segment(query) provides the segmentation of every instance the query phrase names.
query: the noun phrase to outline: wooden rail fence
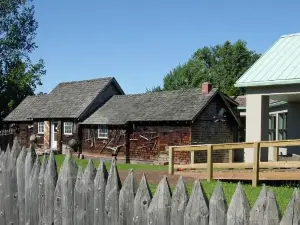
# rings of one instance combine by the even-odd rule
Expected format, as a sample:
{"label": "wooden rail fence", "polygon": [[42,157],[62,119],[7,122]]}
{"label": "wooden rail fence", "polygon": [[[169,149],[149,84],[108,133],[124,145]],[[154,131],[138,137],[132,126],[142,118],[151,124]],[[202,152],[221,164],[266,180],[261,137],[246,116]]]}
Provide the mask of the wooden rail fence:
{"label": "wooden rail fence", "polygon": [[184,181],[180,178],[172,195],[166,176],[161,180],[153,197],[150,190],[146,177],[142,177],[139,185],[137,185],[133,171],[130,171],[122,187],[115,161],[113,159],[109,173],[102,162],[96,171],[91,159],[84,171],[73,161],[70,155],[66,156],[59,175],[57,169],[53,151],[48,158],[44,157],[41,164],[39,158],[34,153],[33,148],[29,151],[25,149],[21,150],[15,139],[12,149],[1,153],[0,158],[0,224],[25,225],[110,225],[213,225],[291,225],[300,223],[300,198],[296,189],[284,215],[281,219],[273,191],[263,188],[253,208],[251,210],[241,184],[238,184],[228,208],[221,183],[218,183],[209,201],[206,196],[199,181],[195,181],[191,196],[189,197]]}
{"label": "wooden rail fence", "polygon": [[[270,168],[274,169],[279,168],[300,168],[300,161],[284,161],[280,162],[278,161],[279,147],[300,146],[300,139],[295,140],[273,141],[250,142],[240,143],[216,144],[195,145],[183,146],[169,146],[169,174],[174,174],[174,170],[178,168],[183,169],[207,169],[207,180],[209,181],[213,179],[213,169],[253,169],[252,180],[252,185],[257,186],[259,178],[259,169],[266,169]],[[213,151],[217,150],[221,150],[228,151],[232,156],[234,149],[244,149],[247,151],[253,150],[253,162],[237,163],[232,162],[226,163],[213,163]],[[174,151],[186,151],[191,152],[191,164],[183,165],[174,165]],[[261,148],[267,148],[269,147],[273,147],[273,162],[260,162],[260,154]],[[195,151],[207,151],[207,163],[194,163]]]}

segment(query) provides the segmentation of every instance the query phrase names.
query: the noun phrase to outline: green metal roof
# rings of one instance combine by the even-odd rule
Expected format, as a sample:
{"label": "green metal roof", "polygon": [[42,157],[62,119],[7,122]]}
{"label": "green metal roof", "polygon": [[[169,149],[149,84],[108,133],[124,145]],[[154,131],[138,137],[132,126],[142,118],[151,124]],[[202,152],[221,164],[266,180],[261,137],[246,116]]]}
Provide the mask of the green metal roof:
{"label": "green metal roof", "polygon": [[234,86],[239,87],[264,86],[300,83],[300,33],[294,34],[282,36],[272,47],[255,62],[253,66],[248,69],[240,78]]}

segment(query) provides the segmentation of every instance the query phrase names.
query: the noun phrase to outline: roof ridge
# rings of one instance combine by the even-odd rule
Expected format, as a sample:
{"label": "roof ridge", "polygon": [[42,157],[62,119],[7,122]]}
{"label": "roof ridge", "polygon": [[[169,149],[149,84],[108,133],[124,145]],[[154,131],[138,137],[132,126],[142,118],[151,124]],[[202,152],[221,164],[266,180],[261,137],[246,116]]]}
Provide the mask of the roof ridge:
{"label": "roof ridge", "polygon": [[89,82],[101,80],[110,80],[114,78],[115,77],[104,77],[102,78],[96,78],[83,80],[71,81],[61,82],[57,85],[65,84],[80,83]]}
{"label": "roof ridge", "polygon": [[[166,93],[183,92],[188,92],[192,91],[201,90],[201,88],[199,87],[195,88],[184,89],[172,90],[168,90],[153,92],[139,93],[133,94],[119,95],[115,95],[112,97],[120,97],[135,96],[152,95]],[[218,88],[213,88],[212,91],[214,91],[218,90]],[[200,94],[202,95],[201,91]]]}
{"label": "roof ridge", "polygon": [[283,38],[295,36],[300,36],[300,33],[291,33],[293,34],[282,35],[281,38]]}

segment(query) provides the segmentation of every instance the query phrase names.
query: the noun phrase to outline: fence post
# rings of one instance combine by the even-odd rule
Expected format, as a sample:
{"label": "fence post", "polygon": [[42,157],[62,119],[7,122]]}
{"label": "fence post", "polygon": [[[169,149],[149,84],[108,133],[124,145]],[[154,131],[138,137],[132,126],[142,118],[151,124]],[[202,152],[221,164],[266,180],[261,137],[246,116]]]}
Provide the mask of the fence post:
{"label": "fence post", "polygon": [[259,176],[259,163],[260,159],[259,161],[260,149],[260,144],[259,142],[255,142],[253,145],[254,150],[253,161],[253,170],[252,185],[253,187],[257,187]]}
{"label": "fence post", "polygon": [[207,146],[207,181],[211,181],[213,177],[213,166],[212,151],[212,145],[210,144],[208,145]]}
{"label": "fence post", "polygon": [[174,151],[173,147],[170,146],[169,149],[169,174],[172,175],[174,174]]}
{"label": "fence post", "polygon": [[275,146],[273,148],[273,161],[277,161],[275,162],[279,161],[279,147]]}
{"label": "fence post", "polygon": [[176,186],[176,188],[174,192],[172,197],[171,212],[171,225],[180,225],[184,224],[184,215],[188,201],[189,198],[185,183],[182,177],[181,176]]}
{"label": "fence post", "polygon": [[234,151],[235,150],[231,149],[227,151],[229,151],[229,157],[228,155],[229,159],[229,163],[233,163],[234,161]]}
{"label": "fence post", "polygon": [[195,151],[191,151],[191,162],[189,163],[194,164],[195,162]]}

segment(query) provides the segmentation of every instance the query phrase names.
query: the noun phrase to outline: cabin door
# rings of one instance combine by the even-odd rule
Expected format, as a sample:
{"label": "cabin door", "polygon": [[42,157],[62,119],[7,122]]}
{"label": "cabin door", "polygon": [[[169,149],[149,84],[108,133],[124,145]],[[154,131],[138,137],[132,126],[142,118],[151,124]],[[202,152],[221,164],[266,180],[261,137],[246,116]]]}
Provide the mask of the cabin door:
{"label": "cabin door", "polygon": [[52,121],[51,126],[51,149],[57,149],[57,130],[58,122],[56,121]]}

